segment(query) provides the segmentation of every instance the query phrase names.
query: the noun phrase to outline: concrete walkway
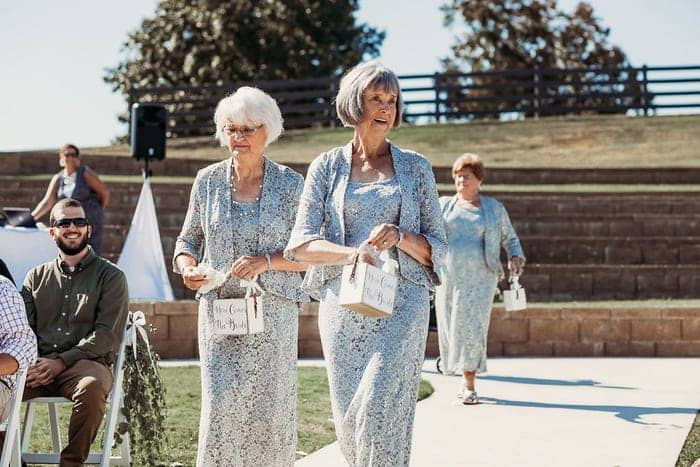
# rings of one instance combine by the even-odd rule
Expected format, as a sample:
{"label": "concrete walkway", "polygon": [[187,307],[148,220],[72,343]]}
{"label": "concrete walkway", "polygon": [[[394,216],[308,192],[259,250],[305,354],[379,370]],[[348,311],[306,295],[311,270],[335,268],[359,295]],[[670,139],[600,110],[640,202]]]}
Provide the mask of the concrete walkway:
{"label": "concrete walkway", "polygon": [[[417,405],[411,466],[507,466],[666,467],[673,467],[700,405],[700,359],[626,358],[502,358],[489,360],[489,371],[476,382],[482,404],[475,406],[465,406],[455,400],[460,378],[440,375],[435,370],[435,360],[426,361],[423,375],[435,388],[434,394]],[[334,443],[298,461],[295,466],[346,466],[337,444]]]}

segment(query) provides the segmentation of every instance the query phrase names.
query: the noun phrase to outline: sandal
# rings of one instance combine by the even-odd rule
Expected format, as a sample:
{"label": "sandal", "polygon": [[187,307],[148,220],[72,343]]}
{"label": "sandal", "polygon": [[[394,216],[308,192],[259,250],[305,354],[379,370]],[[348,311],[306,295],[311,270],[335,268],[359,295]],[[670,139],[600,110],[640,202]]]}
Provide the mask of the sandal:
{"label": "sandal", "polygon": [[478,395],[477,395],[476,391],[472,390],[470,391],[465,391],[465,392],[462,399],[462,403],[465,405],[474,405],[479,403]]}
{"label": "sandal", "polygon": [[466,383],[463,379],[460,383],[458,392],[457,393],[457,397],[461,399],[462,399],[464,395],[468,393],[469,391],[467,388]]}

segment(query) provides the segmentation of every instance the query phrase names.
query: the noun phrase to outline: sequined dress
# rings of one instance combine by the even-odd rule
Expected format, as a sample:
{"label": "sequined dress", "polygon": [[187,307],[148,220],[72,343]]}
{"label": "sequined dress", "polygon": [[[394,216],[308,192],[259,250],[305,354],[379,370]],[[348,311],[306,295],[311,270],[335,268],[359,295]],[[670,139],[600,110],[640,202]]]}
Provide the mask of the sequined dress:
{"label": "sequined dress", "polygon": [[[298,303],[268,292],[263,298],[265,332],[244,336],[224,336],[211,334],[206,313],[199,313],[200,358],[202,369],[202,399],[197,466],[290,466],[294,464],[296,445],[296,361],[297,355]],[[260,255],[256,250],[261,228],[259,221],[259,202],[247,203],[233,201],[232,205],[233,237],[236,252],[240,255]],[[228,279],[219,294],[219,298],[243,297],[245,293],[238,279]]]}
{"label": "sequined dress", "polygon": [[440,350],[444,370],[460,373],[467,371],[485,372],[487,368],[486,362],[487,350],[487,337],[493,300],[499,274],[489,268],[486,263],[484,243],[486,226],[483,209],[457,202],[454,209],[448,212],[445,221],[448,244],[448,249],[442,272],[443,284],[436,289],[436,315],[438,322],[438,327]]}
{"label": "sequined dress", "polygon": [[[424,352],[428,321],[428,289],[411,283],[400,276],[393,316],[386,318],[370,318],[337,305],[340,277],[335,278],[323,289],[319,311],[319,326],[329,379],[336,434],[342,451],[351,466],[388,466],[409,465],[412,432],[418,387]],[[398,224],[401,200],[397,176],[385,181],[370,183],[348,182],[344,208],[346,245],[356,247],[365,240],[376,225],[383,223]],[[396,259],[396,249],[391,249],[390,254]]]}

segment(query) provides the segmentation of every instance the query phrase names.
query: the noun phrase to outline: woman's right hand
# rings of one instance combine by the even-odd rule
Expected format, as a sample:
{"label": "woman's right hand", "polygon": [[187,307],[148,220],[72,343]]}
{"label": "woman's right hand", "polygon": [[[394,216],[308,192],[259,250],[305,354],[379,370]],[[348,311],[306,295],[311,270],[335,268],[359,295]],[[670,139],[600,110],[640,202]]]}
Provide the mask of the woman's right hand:
{"label": "woman's right hand", "polygon": [[364,244],[357,248],[355,254],[358,262],[367,263],[371,265],[376,265],[376,261],[375,257],[376,255],[372,253],[371,249],[375,248],[366,244]]}
{"label": "woman's right hand", "polygon": [[183,283],[188,289],[196,291],[202,286],[208,283],[208,281],[205,276],[197,272],[194,265],[190,265],[183,268],[182,273]]}

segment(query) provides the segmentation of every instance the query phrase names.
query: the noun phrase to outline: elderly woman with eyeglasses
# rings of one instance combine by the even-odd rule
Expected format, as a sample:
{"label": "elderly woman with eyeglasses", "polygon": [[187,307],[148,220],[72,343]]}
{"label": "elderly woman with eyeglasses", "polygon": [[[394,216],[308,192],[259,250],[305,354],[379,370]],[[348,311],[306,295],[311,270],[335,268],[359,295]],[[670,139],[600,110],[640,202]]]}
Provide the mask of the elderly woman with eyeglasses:
{"label": "elderly woman with eyeglasses", "polygon": [[[305,277],[304,289],[319,299],[319,326],[329,380],[336,433],[345,460],[352,466],[396,466],[409,464],[413,422],[429,320],[429,293],[439,281],[437,274],[446,248],[446,240],[432,168],[425,158],[414,152],[398,148],[387,139],[389,131],[401,123],[402,101],[400,86],[396,75],[378,62],[372,61],[354,67],[342,78],[336,101],[337,113],[343,124],[355,128],[352,142],[319,155],[310,165],[293,234],[284,254],[313,265]],[[398,282],[393,315],[374,319],[338,305],[342,266],[359,261],[373,264],[374,260],[362,245],[366,242],[380,251],[385,251],[399,264]]]}
{"label": "elderly woman with eyeglasses", "polygon": [[72,144],[65,144],[59,154],[59,165],[63,169],[52,177],[44,197],[30,214],[37,220],[50,211],[57,201],[67,198],[72,198],[80,201],[92,228],[92,233],[88,241],[89,244],[97,255],[101,254],[103,215],[103,210],[109,204],[109,191],[94,170],[85,165],[81,165],[79,148]]}
{"label": "elderly woman with eyeglasses", "polygon": [[[202,395],[197,466],[241,465],[290,466],[294,463],[296,446],[296,370],[299,303],[309,299],[300,289],[302,265],[284,259],[281,252],[289,239],[303,184],[302,176],[289,168],[274,162],[264,155],[266,146],[277,139],[282,130],[282,118],[275,100],[257,88],[241,87],[236,92],[220,101],[215,112],[216,136],[231,156],[199,171],[194,182],[185,221],[175,246],[174,269],[181,274],[186,288],[197,291],[209,281],[197,266],[202,262],[219,272],[228,271],[230,275],[220,288],[196,294],[199,301],[199,348],[202,382]],[[213,300],[244,297],[246,291],[240,280],[254,281],[256,277],[265,294],[262,299],[264,332],[239,336],[217,334],[213,328]]]}
{"label": "elderly woman with eyeglasses", "polygon": [[442,274],[445,281],[437,288],[435,302],[441,360],[445,374],[461,374],[463,378],[460,385],[459,396],[464,405],[478,404],[479,400],[475,387],[476,374],[487,371],[487,337],[492,307],[498,279],[504,275],[500,260],[501,247],[506,251],[510,276],[520,276],[524,271],[525,259],[521,244],[504,206],[498,201],[480,193],[485,171],[483,162],[477,155],[468,153],[461,156],[454,162],[452,170],[456,191],[454,196],[440,197],[440,203],[447,233],[448,248]]}

